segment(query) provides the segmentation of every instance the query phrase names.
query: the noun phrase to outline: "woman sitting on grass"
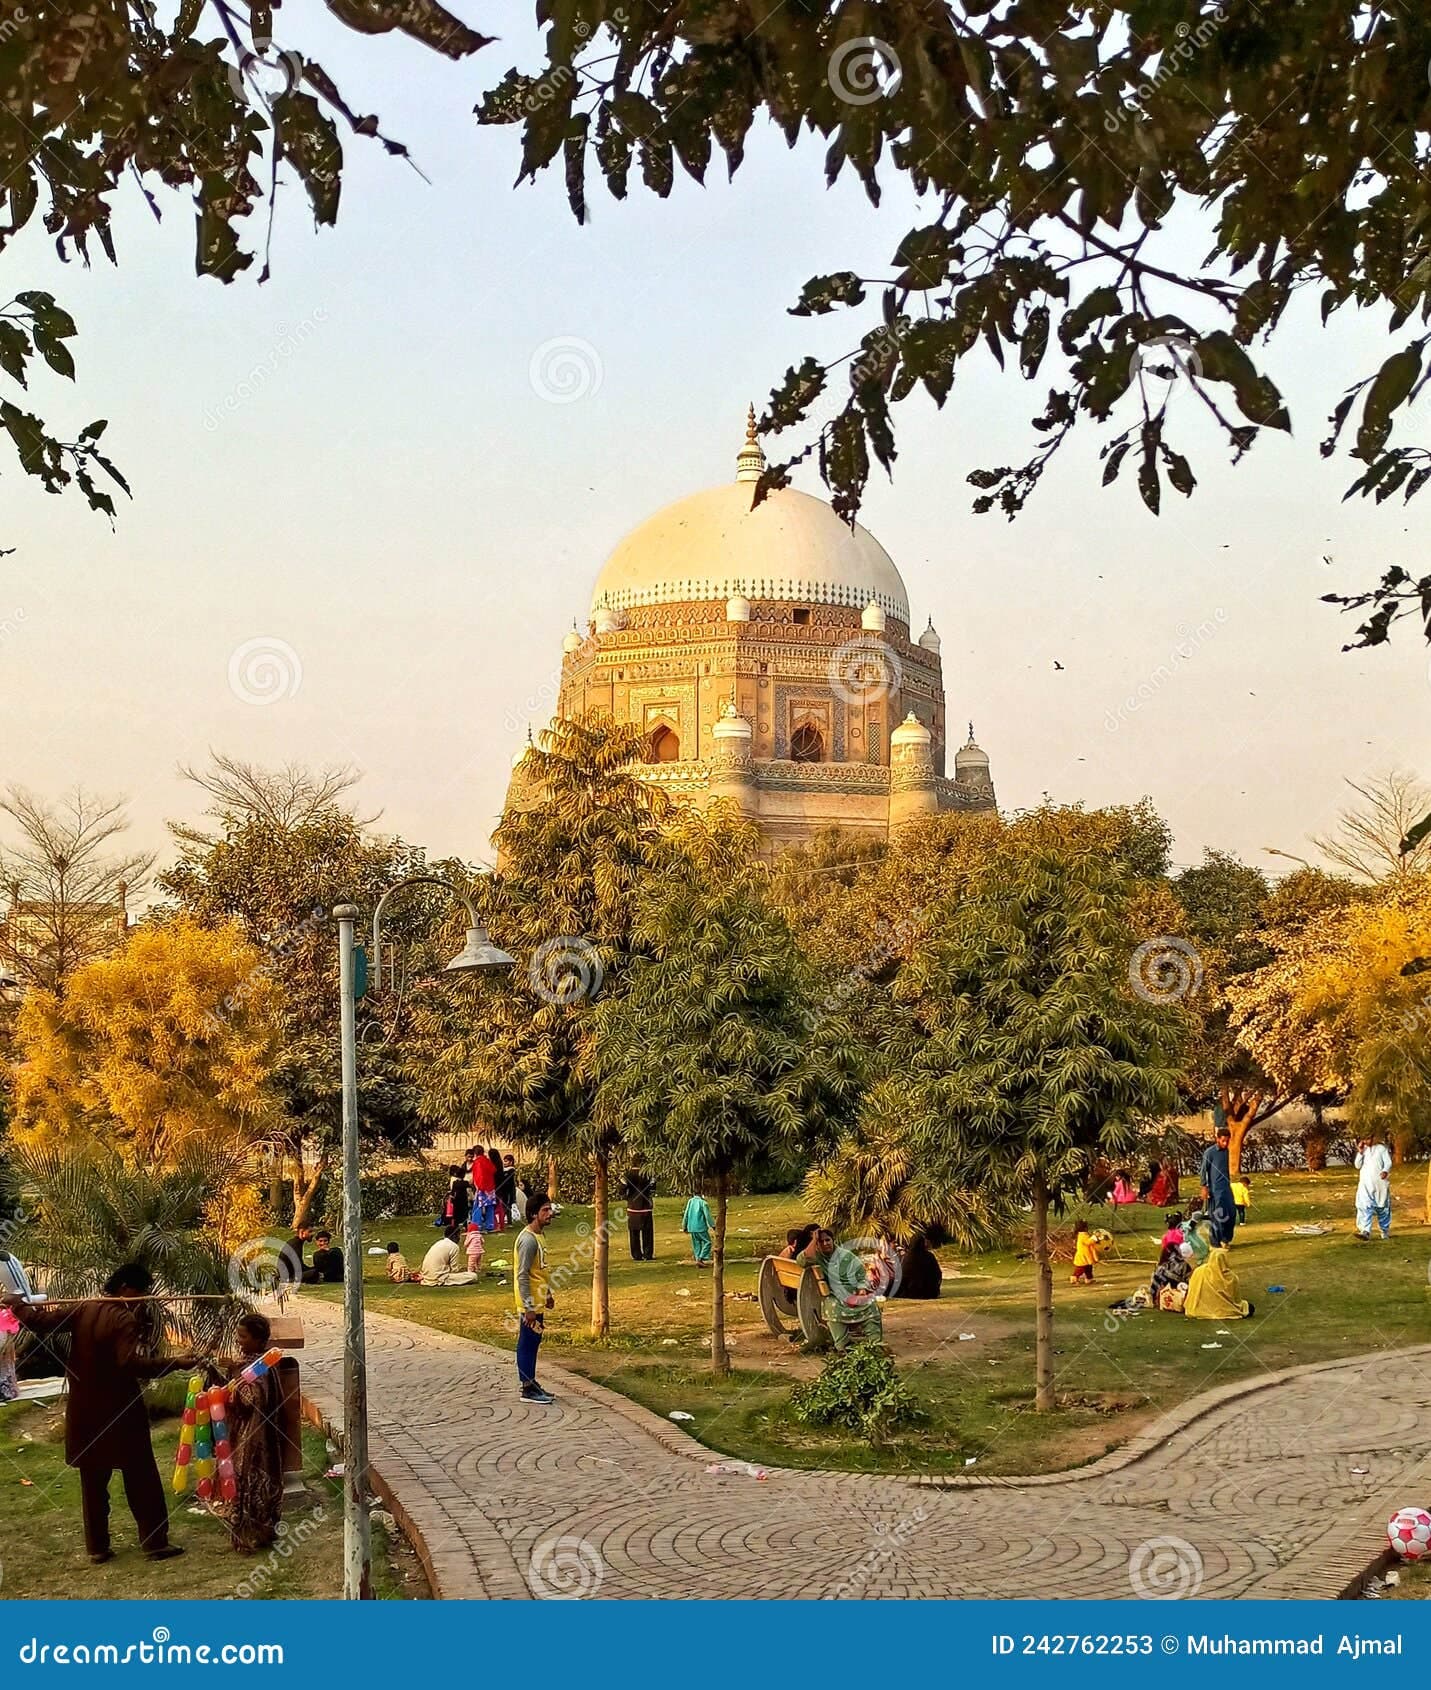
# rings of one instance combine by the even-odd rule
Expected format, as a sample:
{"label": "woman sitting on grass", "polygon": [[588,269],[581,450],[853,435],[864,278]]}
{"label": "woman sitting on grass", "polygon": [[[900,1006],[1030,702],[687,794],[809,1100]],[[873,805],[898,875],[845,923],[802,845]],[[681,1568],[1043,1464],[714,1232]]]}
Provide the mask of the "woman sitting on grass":
{"label": "woman sitting on grass", "polygon": [[1254,1312],[1254,1304],[1240,1299],[1238,1282],[1230,1267],[1228,1247],[1216,1246],[1211,1249],[1207,1259],[1192,1272],[1183,1311],[1189,1318],[1213,1320],[1229,1320],[1250,1317]]}

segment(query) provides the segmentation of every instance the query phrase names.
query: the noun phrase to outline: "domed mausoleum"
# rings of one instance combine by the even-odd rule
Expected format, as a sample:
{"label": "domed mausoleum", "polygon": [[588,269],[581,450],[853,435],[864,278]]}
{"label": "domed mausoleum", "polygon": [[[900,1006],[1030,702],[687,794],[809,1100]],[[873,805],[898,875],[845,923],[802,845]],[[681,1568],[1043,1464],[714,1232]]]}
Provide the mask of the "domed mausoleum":
{"label": "domed mausoleum", "polygon": [[771,850],[834,825],[881,835],[915,817],[942,809],[991,810],[996,802],[987,757],[969,737],[947,778],[945,701],[939,638],[931,625],[911,640],[908,595],[897,567],[870,532],[842,521],[827,502],[791,488],[775,490],[752,509],[754,486],[765,467],[751,409],[734,480],[678,501],[642,523],[615,548],[596,580],[586,625],[565,635],[558,714],[570,717],[595,708],[640,726],[648,744],[645,775],[687,803],[727,797],[758,822]]}

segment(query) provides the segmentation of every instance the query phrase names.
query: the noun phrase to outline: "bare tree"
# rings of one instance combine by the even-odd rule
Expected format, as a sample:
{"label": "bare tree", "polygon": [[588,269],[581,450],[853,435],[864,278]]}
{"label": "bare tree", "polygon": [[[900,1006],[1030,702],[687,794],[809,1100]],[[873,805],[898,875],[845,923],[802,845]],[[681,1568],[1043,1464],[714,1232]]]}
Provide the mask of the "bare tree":
{"label": "bare tree", "polygon": [[114,852],[109,847],[129,826],[124,799],[103,800],[78,788],[57,802],[51,802],[13,785],[0,798],[0,810],[18,829],[19,844],[0,852],[0,873],[7,897],[0,914],[0,965],[23,985],[61,991],[75,968],[114,949],[124,934],[127,902],[143,891],[155,859],[153,854]]}
{"label": "bare tree", "polygon": [[[316,771],[292,762],[274,770],[211,750],[209,766],[199,769],[181,764],[178,772],[208,795],[211,802],[205,814],[225,825],[237,825],[256,819],[284,832],[295,830],[339,803],[361,779],[360,771],[349,765],[328,766]],[[211,836],[184,823],[169,823],[172,834],[181,841],[203,845],[211,843]],[[367,827],[378,817],[355,818],[360,826]]]}
{"label": "bare tree", "polygon": [[1313,843],[1326,859],[1362,881],[1377,882],[1389,877],[1431,870],[1431,837],[1424,838],[1403,856],[1400,847],[1410,830],[1431,808],[1431,789],[1410,773],[1394,769],[1386,775],[1360,784],[1350,781],[1346,783],[1362,802],[1342,811],[1336,827],[1326,835],[1313,837]]}

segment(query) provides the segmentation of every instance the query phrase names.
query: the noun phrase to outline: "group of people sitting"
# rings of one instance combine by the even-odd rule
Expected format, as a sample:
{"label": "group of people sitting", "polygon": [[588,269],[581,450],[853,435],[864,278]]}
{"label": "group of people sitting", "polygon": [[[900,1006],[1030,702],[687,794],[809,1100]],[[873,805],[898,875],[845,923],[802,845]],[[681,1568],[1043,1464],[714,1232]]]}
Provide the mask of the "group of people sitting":
{"label": "group of people sitting", "polygon": [[394,1241],[387,1244],[386,1276],[392,1283],[448,1287],[470,1285],[478,1282],[484,1257],[483,1234],[475,1222],[469,1222],[463,1235],[454,1224],[446,1226],[441,1236],[427,1250],[417,1272],[411,1269],[400,1245]]}
{"label": "group of people sitting", "polygon": [[[1216,1230],[1208,1214],[1198,1209],[1185,1218],[1180,1211],[1169,1212],[1160,1244],[1160,1254],[1149,1284],[1111,1306],[1116,1310],[1152,1309],[1183,1314],[1196,1319],[1227,1320],[1245,1318],[1254,1313],[1254,1304],[1241,1298],[1238,1283],[1230,1265],[1228,1246],[1215,1242]],[[1075,1278],[1091,1283],[1099,1248],[1096,1234],[1089,1234],[1085,1221],[1079,1221],[1075,1229]]]}
{"label": "group of people sitting", "polygon": [[1129,1169],[1119,1168],[1113,1173],[1111,1187],[1108,1188],[1106,1172],[1098,1183],[1107,1190],[1107,1201],[1114,1207],[1142,1203],[1157,1207],[1164,1207],[1176,1202],[1178,1197],[1179,1173],[1172,1165],[1164,1166],[1155,1160],[1150,1162],[1147,1174],[1135,1189]]}
{"label": "group of people sitting", "polygon": [[[342,1284],[344,1279],[344,1258],[341,1248],[333,1244],[331,1234],[326,1228],[314,1231],[305,1225],[299,1225],[279,1253],[276,1265],[277,1278],[282,1285],[309,1284]],[[314,1253],[311,1262],[305,1261],[304,1252],[311,1238]]]}

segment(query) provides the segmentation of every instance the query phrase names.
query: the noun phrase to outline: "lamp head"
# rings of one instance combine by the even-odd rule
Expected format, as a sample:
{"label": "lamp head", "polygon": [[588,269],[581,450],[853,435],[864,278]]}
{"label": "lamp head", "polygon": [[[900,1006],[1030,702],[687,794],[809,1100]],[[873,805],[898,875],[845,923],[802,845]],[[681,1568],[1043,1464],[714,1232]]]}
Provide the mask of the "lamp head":
{"label": "lamp head", "polygon": [[463,950],[443,967],[443,974],[484,973],[504,972],[515,966],[516,959],[492,943],[485,929],[478,927],[468,928]]}

